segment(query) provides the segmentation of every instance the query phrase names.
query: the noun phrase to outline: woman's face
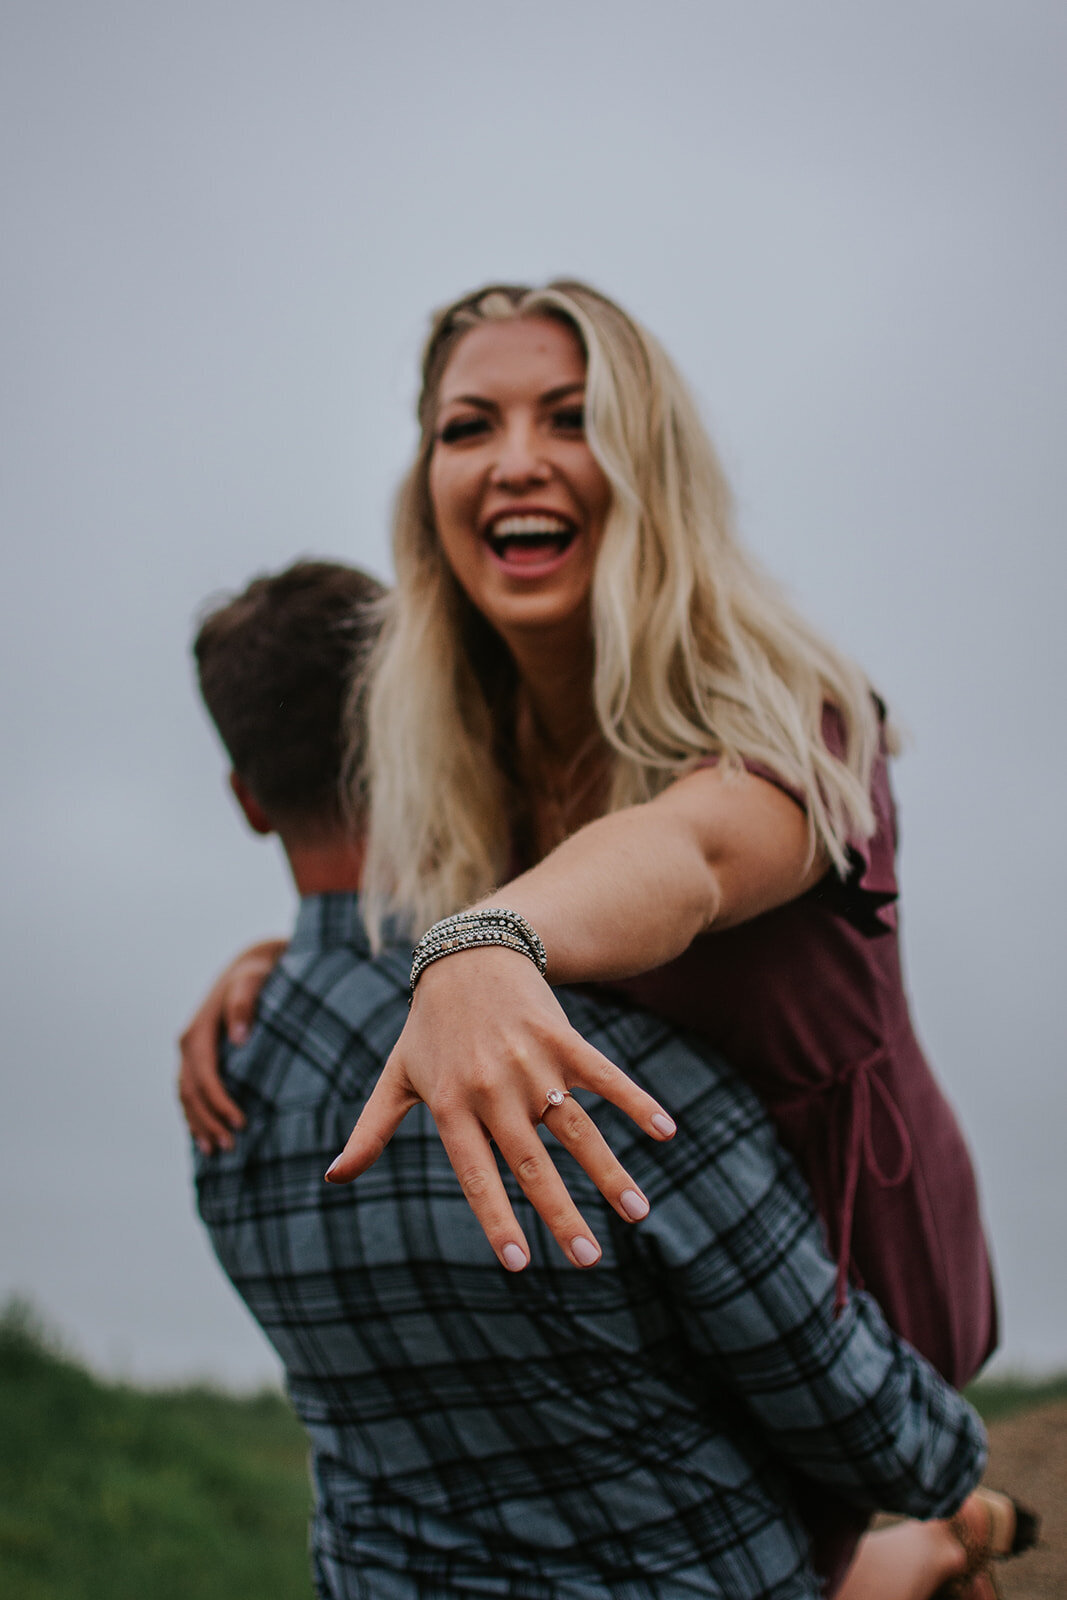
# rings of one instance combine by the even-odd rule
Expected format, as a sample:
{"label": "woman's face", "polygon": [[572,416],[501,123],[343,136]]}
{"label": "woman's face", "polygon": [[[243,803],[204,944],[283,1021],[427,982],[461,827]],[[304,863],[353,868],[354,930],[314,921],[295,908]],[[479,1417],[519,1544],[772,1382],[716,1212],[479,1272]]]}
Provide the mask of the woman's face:
{"label": "woman's face", "polygon": [[475,606],[507,642],[521,649],[524,635],[547,631],[563,645],[570,624],[580,624],[573,637],[586,638],[590,588],[610,499],[610,487],[585,438],[583,414],[586,364],[582,346],[572,328],[551,318],[533,316],[481,324],[462,337],[445,370],[440,384],[428,484],[438,536],[449,566]]}

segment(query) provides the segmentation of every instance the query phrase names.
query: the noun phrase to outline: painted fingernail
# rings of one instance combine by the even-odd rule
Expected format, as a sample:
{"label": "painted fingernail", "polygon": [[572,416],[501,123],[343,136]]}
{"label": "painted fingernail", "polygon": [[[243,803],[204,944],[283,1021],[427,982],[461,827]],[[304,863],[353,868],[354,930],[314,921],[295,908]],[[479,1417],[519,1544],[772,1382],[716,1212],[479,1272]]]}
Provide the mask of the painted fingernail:
{"label": "painted fingernail", "polygon": [[332,1181],[332,1175],[340,1164],[342,1156],[338,1155],[327,1169],[324,1177],[325,1181]]}
{"label": "painted fingernail", "polygon": [[620,1202],[622,1209],[627,1217],[634,1221],[641,1220],[648,1214],[650,1208],[647,1199],[637,1191],[632,1188],[623,1192],[620,1197]]}
{"label": "painted fingernail", "polygon": [[571,1240],[571,1251],[578,1264],[582,1266],[591,1266],[599,1260],[600,1251],[593,1241],[587,1238],[579,1236]]}
{"label": "painted fingernail", "polygon": [[229,1037],[232,1044],[240,1046],[246,1042],[249,1036],[249,1029],[247,1024],[243,1022],[234,1022],[230,1028],[229,1033]]}
{"label": "painted fingernail", "polygon": [[656,1113],[651,1119],[651,1125],[660,1133],[666,1137],[673,1136],[676,1132],[676,1125],[672,1119],[663,1113]]}
{"label": "painted fingernail", "polygon": [[527,1258],[525,1252],[515,1243],[506,1244],[501,1253],[501,1257],[504,1264],[509,1271],[516,1272],[523,1270],[527,1264]]}

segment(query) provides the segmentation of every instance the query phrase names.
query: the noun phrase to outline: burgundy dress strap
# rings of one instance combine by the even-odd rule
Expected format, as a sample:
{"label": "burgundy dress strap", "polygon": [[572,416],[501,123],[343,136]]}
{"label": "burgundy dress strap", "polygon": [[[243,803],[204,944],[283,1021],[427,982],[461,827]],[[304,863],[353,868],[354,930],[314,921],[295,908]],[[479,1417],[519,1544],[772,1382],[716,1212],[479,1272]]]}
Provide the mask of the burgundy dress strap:
{"label": "burgundy dress strap", "polygon": [[[866,1057],[853,1063],[831,1081],[811,1084],[789,1098],[777,1099],[769,1107],[773,1116],[806,1109],[817,1101],[827,1102],[830,1163],[829,1193],[824,1218],[837,1247],[836,1314],[840,1314],[847,1302],[856,1196],[861,1169],[865,1168],[880,1189],[900,1187],[911,1175],[913,1155],[911,1137],[901,1108],[876,1068],[888,1058],[885,1047],[881,1045]],[[892,1169],[887,1171],[878,1157],[874,1132],[874,1118],[876,1105],[894,1133],[898,1155]]]}

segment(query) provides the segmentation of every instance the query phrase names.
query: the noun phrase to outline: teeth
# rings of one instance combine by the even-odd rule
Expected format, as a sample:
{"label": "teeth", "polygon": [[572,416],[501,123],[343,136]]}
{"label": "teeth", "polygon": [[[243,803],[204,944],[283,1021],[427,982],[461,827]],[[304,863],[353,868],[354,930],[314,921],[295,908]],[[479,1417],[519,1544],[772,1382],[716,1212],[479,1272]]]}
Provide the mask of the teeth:
{"label": "teeth", "polygon": [[572,532],[572,527],[565,519],[541,514],[529,515],[516,515],[499,519],[491,527],[491,537],[498,538],[542,539],[566,536]]}

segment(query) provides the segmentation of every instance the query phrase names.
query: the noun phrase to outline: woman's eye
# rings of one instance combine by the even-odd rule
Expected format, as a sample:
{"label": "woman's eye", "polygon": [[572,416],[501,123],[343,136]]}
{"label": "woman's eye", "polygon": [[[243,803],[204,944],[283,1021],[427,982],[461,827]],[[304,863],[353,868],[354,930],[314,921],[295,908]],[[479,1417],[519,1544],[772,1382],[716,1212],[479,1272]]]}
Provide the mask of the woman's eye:
{"label": "woman's eye", "polygon": [[585,422],[585,416],[584,405],[573,405],[556,410],[553,414],[552,418],[554,426],[565,432],[584,432]]}
{"label": "woman's eye", "polygon": [[441,428],[438,437],[445,444],[457,443],[484,433],[488,427],[488,420],[479,416],[453,418]]}

